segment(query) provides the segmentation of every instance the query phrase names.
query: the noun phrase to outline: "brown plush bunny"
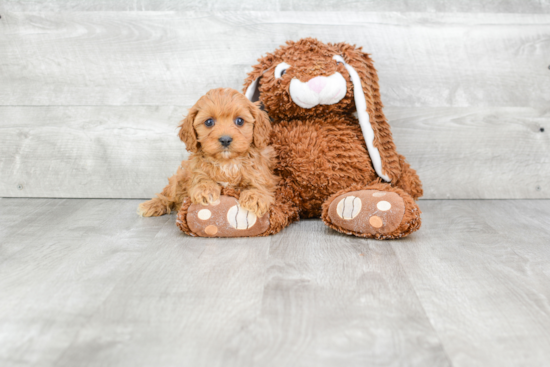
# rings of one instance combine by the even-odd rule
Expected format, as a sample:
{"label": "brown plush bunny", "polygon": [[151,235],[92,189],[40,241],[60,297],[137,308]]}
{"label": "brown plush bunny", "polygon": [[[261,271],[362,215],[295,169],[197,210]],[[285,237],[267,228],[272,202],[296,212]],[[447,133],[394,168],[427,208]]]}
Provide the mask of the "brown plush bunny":
{"label": "brown plush bunny", "polygon": [[[378,239],[390,239],[403,237],[417,230],[421,225],[420,212],[415,200],[422,195],[422,185],[416,173],[396,150],[390,129],[382,110],[377,74],[370,57],[359,48],[345,43],[325,44],[313,38],[307,38],[296,42],[290,42],[259,60],[246,80],[244,89],[248,98],[253,101],[260,100],[272,120],[273,128],[271,141],[279,160],[274,172],[281,178],[269,216],[269,228],[259,235],[273,234],[300,218],[320,217],[328,226],[342,233]],[[184,203],[178,218],[185,221],[194,210]],[[231,236],[247,236],[248,229],[236,230]]]}

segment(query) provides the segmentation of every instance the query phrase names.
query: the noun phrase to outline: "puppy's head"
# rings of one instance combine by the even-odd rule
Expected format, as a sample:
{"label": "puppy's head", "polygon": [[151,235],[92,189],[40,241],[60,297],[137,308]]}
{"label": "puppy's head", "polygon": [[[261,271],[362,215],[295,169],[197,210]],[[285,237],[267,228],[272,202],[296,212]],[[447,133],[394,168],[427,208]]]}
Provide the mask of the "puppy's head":
{"label": "puppy's head", "polygon": [[218,159],[231,159],[243,154],[253,146],[259,149],[265,148],[268,144],[271,125],[267,114],[259,108],[259,103],[250,102],[244,95],[235,90],[227,88],[217,88],[209,91],[190,109],[188,115],[182,122],[179,134],[180,138],[186,145],[188,151],[195,153],[201,151]]}

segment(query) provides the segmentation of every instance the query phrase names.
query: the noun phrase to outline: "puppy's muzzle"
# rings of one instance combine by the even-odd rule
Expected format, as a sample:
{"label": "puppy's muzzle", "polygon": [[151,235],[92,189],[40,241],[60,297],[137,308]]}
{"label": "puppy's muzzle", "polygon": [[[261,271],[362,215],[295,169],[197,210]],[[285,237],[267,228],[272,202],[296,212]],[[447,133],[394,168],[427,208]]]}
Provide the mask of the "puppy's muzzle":
{"label": "puppy's muzzle", "polygon": [[233,139],[229,136],[223,136],[218,139],[223,147],[229,147]]}

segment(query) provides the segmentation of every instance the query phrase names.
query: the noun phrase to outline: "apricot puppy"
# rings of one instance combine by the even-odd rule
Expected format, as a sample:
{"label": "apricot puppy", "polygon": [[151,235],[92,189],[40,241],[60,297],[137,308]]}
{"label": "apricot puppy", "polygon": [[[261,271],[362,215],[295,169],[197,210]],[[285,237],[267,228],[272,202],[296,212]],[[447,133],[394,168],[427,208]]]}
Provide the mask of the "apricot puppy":
{"label": "apricot puppy", "polygon": [[260,217],[266,214],[273,201],[274,191],[278,178],[272,172],[274,157],[274,150],[268,146],[271,125],[267,114],[238,91],[227,88],[212,89],[192,107],[180,126],[179,137],[186,145],[187,150],[191,153],[188,160],[182,162],[175,175],[169,178],[169,184],[154,198],[139,205],[138,214],[146,217],[163,215],[179,209],[185,197],[189,197],[192,203],[206,205],[219,203],[221,187],[236,189],[241,191],[239,202],[240,207],[249,211]]}

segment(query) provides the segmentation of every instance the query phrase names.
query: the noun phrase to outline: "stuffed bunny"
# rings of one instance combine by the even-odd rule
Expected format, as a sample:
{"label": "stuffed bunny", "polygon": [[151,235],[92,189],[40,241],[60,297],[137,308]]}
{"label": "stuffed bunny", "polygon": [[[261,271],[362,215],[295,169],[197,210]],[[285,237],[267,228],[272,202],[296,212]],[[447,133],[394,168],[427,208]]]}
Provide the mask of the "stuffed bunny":
{"label": "stuffed bunny", "polygon": [[[321,217],[325,224],[341,233],[377,239],[393,239],[407,236],[421,226],[420,211],[415,200],[422,195],[422,186],[417,174],[396,150],[390,129],[382,110],[377,74],[370,57],[359,48],[345,43],[326,44],[310,37],[294,42],[290,42],[257,61],[245,82],[244,90],[247,97],[254,102],[259,100],[271,118],[273,127],[271,143],[279,159],[274,171],[281,179],[268,220],[264,220],[260,235],[258,228],[236,228],[228,236],[268,235],[276,233],[299,218]],[[198,209],[185,202],[178,217],[181,229],[190,234],[195,234],[185,224]],[[220,218],[225,217],[227,209],[223,209]],[[239,196],[232,192],[228,196]]]}

